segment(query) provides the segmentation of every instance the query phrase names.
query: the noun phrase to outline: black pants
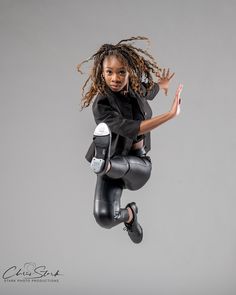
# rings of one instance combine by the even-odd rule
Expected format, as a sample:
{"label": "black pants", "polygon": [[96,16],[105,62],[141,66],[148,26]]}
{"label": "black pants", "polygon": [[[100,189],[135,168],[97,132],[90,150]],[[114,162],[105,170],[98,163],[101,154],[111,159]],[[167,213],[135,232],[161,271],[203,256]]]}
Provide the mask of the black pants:
{"label": "black pants", "polygon": [[144,186],[150,177],[152,166],[151,160],[149,156],[146,156],[144,148],[133,150],[126,156],[115,156],[111,158],[111,168],[104,176],[97,175],[97,179],[94,202],[94,217],[99,225],[105,228],[111,228],[123,222],[127,222],[129,218],[128,209],[124,208],[120,208],[120,200],[123,189],[137,190]]}

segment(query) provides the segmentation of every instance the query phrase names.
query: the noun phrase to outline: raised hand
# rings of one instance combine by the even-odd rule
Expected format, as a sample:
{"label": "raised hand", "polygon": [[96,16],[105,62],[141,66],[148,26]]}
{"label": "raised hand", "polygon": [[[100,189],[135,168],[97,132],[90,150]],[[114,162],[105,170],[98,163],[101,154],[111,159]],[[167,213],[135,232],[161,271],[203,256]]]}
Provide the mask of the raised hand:
{"label": "raised hand", "polygon": [[164,68],[161,74],[160,73],[156,73],[156,75],[159,79],[158,78],[158,83],[161,90],[162,88],[165,94],[166,95],[167,95],[169,86],[169,81],[171,80],[175,73],[170,74],[170,72],[169,67],[166,72],[166,68],[165,70]]}
{"label": "raised hand", "polygon": [[184,85],[180,84],[176,92],[175,96],[170,112],[173,117],[178,116],[180,112],[180,106],[181,100],[180,95],[183,88],[183,86]]}

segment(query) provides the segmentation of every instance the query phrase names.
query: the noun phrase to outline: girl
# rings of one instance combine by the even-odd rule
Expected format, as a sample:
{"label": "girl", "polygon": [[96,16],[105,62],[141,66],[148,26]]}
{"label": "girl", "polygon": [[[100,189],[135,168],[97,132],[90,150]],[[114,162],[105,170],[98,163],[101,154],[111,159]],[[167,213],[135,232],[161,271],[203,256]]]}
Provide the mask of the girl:
{"label": "girl", "polygon": [[[152,166],[151,159],[147,154],[151,147],[150,138],[150,131],[179,114],[180,110],[180,93],[182,89],[182,84],[178,88],[170,111],[152,118],[152,111],[147,101],[154,99],[161,88],[167,96],[170,79],[175,75],[159,67],[154,59],[147,51],[132,45],[129,41],[138,40],[145,40],[149,42],[148,38],[139,36],[123,40],[114,45],[110,44],[103,44],[97,52],[77,66],[78,71],[82,73],[80,69],[83,63],[94,60],[92,70],[83,87],[82,108],[89,106],[96,95],[92,107],[94,118],[97,125],[93,135],[93,141],[86,155],[92,169],[97,175],[94,203],[94,216],[98,224],[105,228],[111,228],[123,222],[130,238],[135,243],[140,243],[143,238],[143,231],[137,219],[138,208],[135,202],[128,203],[125,208],[121,208],[120,201],[123,189],[137,190],[144,186],[150,177]],[[91,81],[90,87],[84,96],[84,90],[90,79]],[[156,83],[153,79],[153,75],[158,78]]]}

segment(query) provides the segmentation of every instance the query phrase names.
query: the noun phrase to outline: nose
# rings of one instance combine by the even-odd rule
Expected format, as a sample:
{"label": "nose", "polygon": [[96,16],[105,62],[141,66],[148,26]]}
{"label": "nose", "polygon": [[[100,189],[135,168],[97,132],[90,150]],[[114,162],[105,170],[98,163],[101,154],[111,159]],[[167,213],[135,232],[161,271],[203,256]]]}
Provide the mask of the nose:
{"label": "nose", "polygon": [[115,72],[112,76],[112,82],[119,82],[119,79],[117,74]]}

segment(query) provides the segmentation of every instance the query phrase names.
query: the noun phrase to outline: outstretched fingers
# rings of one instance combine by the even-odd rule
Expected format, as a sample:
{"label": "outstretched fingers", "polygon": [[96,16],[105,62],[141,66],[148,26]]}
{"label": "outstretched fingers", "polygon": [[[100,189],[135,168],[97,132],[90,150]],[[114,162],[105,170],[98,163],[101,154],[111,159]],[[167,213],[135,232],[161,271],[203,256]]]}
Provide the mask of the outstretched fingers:
{"label": "outstretched fingers", "polygon": [[165,78],[165,67],[163,70],[162,77]]}
{"label": "outstretched fingers", "polygon": [[175,74],[176,73],[172,73],[170,77],[167,79],[170,80]]}

